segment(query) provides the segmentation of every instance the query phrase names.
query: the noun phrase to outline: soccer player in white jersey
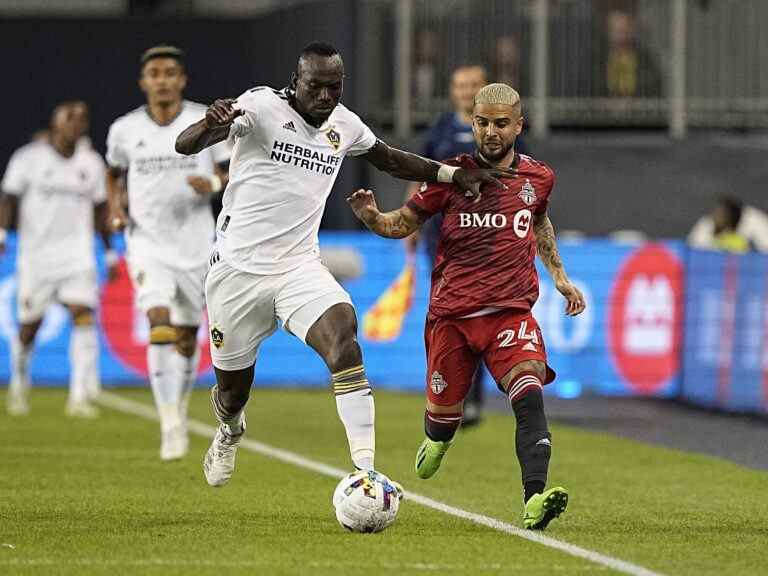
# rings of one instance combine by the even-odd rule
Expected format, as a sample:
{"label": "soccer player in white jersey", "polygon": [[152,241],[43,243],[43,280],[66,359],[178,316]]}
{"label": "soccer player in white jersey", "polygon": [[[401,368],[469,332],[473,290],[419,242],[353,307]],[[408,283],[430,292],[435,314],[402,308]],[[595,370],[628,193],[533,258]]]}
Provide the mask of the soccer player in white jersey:
{"label": "soccer player in white jersey", "polygon": [[360,156],[393,176],[419,181],[455,181],[474,194],[484,182],[498,183],[495,177],[505,172],[490,170],[456,170],[413,154],[394,149],[379,141],[360,118],[341,104],[344,70],[340,54],[327,43],[312,43],[303,50],[290,86],[282,91],[260,86],[246,92],[236,100],[218,100],[208,109],[205,119],[190,126],[177,138],[177,151],[192,155],[231,136],[235,139],[229,182],[217,224],[217,243],[205,284],[216,385],[212,390],[212,404],[220,426],[204,461],[205,478],[212,487],[225,484],[233,473],[236,449],[245,429],[243,410],[248,399],[259,344],[276,330],[278,318],[285,329],[317,351],[331,372],[338,414],[345,428],[353,464],[357,469],[374,469],[374,403],[356,336],[357,321],[350,297],[320,262],[318,251],[318,230],[326,201],[345,156]]}
{"label": "soccer player in white jersey", "polygon": [[[225,181],[229,151],[225,143],[190,157],[179,155],[174,149],[175,138],[185,126],[205,116],[205,106],[182,99],[186,78],[182,51],[172,46],[159,46],[147,50],[141,57],[140,87],[146,95],[147,104],[117,119],[110,128],[107,141],[108,185],[111,223],[115,229],[125,229],[128,263],[137,305],[147,316],[150,328],[147,355],[150,382],[161,423],[160,457],[164,460],[175,460],[186,455],[188,444],[186,417],[189,394],[195,382],[199,358],[197,335],[204,305],[203,282],[214,237],[214,223],[208,195],[220,191]],[[125,207],[124,177],[127,181],[127,214]]]}
{"label": "soccer player in white jersey", "polygon": [[[99,300],[93,240],[94,225],[102,234],[105,245],[109,249],[109,235],[106,229],[106,194],[104,186],[105,165],[100,156],[93,149],[77,147],[77,143],[88,128],[82,117],[83,103],[68,102],[57,106],[51,118],[49,138],[30,143],[13,153],[2,181],[3,198],[0,204],[0,251],[4,251],[8,228],[15,217],[18,223],[17,298],[20,327],[17,339],[11,343],[12,373],[7,400],[9,414],[22,415],[28,413],[29,367],[35,337],[47,308],[56,300],[70,311],[74,324],[70,341],[70,386],[67,413],[73,416],[92,417],[98,413],[90,401],[99,392],[98,341],[93,314]],[[112,276],[116,259],[113,252],[107,251]]]}

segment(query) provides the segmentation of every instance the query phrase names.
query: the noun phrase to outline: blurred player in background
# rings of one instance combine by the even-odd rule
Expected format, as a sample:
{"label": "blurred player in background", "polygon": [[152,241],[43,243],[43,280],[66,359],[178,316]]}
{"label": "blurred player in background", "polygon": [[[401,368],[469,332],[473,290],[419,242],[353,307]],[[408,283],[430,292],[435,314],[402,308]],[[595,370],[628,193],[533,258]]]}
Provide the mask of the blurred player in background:
{"label": "blurred player in background", "polygon": [[534,263],[537,252],[567,302],[566,314],[577,315],[586,308],[582,293],[569,280],[560,258],[547,209],[555,175],[544,163],[514,152],[514,141],[522,128],[521,101],[516,91],[504,83],[485,86],[475,97],[473,125],[478,152],[460,156],[449,163],[461,168],[492,167],[514,170],[514,175],[503,179],[506,187],[485,188],[479,199],[463,196],[450,184],[425,185],[400,209],[385,213],[379,212],[372,191],[358,190],[348,200],[354,212],[373,232],[385,237],[404,238],[435,214],[443,213],[438,254],[433,272],[429,311],[425,332],[428,373],[425,425],[426,437],[417,453],[415,468],[421,479],[435,475],[462,420],[463,402],[480,359],[485,362],[501,390],[507,394],[517,419],[516,445],[524,489],[526,528],[541,529],[566,509],[568,494],[562,487],[545,490],[552,442],[544,412],[542,386],[554,379],[554,373],[547,365],[543,338],[531,310],[538,296],[538,279]]}
{"label": "blurred player in background", "polygon": [[[147,315],[150,331],[147,359],[150,381],[161,424],[161,459],[172,460],[184,457],[188,447],[186,416],[189,394],[195,382],[199,358],[197,335],[204,303],[203,286],[207,261],[213,244],[214,226],[208,195],[219,192],[225,184],[229,150],[224,143],[192,157],[180,156],[174,149],[175,138],[185,126],[205,116],[205,106],[182,99],[187,80],[182,51],[172,45],[149,48],[141,57],[140,87],[146,95],[147,104],[117,119],[110,128],[107,141],[108,181],[110,220],[115,230],[125,229],[128,265],[138,306]],[[124,179],[127,173],[127,213],[125,207]]]}
{"label": "blurred player in background", "polygon": [[[423,155],[436,160],[443,160],[456,157],[462,154],[471,154],[475,152],[475,140],[472,129],[472,116],[475,94],[488,83],[485,69],[478,65],[467,65],[455,69],[451,77],[450,96],[454,110],[440,115],[427,134]],[[442,215],[438,214],[423,224],[421,228],[405,240],[410,250],[415,250],[420,241],[425,246],[431,265],[434,266],[442,221]],[[480,423],[483,397],[482,367],[480,365],[473,377],[473,382],[464,404],[463,426],[470,426]],[[411,183],[407,191],[407,199],[417,192],[419,187],[419,183]],[[514,145],[517,152],[526,153],[522,138],[517,138]]]}
{"label": "blurred player in background", "polygon": [[83,102],[67,102],[57,106],[53,113],[47,137],[33,142],[16,151],[10,160],[2,182],[3,197],[0,203],[0,251],[4,251],[8,228],[14,220],[18,222],[17,298],[20,327],[18,337],[11,345],[12,373],[7,400],[7,411],[15,416],[28,413],[29,365],[35,338],[45,313],[52,303],[58,301],[69,310],[74,324],[70,340],[70,387],[67,412],[71,416],[94,417],[98,412],[91,402],[100,389],[98,358],[99,352],[94,313],[98,303],[98,289],[93,239],[94,227],[101,233],[107,252],[110,276],[114,275],[117,257],[111,250],[106,225],[106,194],[104,186],[105,165],[100,156],[90,148],[77,146],[88,130],[87,107]]}
{"label": "blurred player in background", "polygon": [[332,376],[338,414],[346,430],[352,462],[357,469],[372,470],[374,465],[374,403],[357,338],[357,318],[349,296],[321,263],[318,248],[318,231],[325,204],[345,156],[360,156],[378,168],[403,179],[458,182],[460,188],[478,191],[482,183],[498,183],[499,170],[467,169],[456,171],[439,163],[387,146],[352,112],[340,103],[345,70],[340,54],[328,43],[312,43],[302,51],[290,86],[281,90],[264,87],[253,88],[234,100],[217,100],[208,110],[205,119],[189,127],[177,139],[177,150],[186,154],[197,154],[208,146],[235,137],[230,184],[224,195],[224,206],[217,223],[217,243],[206,281],[206,299],[211,327],[212,354],[217,380],[211,399],[220,426],[203,463],[208,484],[219,487],[228,481],[234,469],[236,450],[245,429],[244,410],[253,380],[259,345],[276,330],[279,319],[286,330],[314,349],[323,358]]}

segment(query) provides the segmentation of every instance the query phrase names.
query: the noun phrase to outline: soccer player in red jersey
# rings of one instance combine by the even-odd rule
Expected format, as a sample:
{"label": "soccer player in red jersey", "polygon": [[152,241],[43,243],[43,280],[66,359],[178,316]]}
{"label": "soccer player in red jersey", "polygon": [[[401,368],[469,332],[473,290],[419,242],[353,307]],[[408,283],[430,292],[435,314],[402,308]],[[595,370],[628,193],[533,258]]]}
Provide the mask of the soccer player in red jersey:
{"label": "soccer player in red jersey", "polygon": [[561,487],[545,490],[552,443],[543,406],[542,386],[554,380],[554,372],[547,366],[544,340],[531,310],[538,296],[538,278],[534,263],[537,252],[567,304],[564,312],[573,317],[585,309],[584,297],[567,276],[557,248],[553,227],[546,212],[554,182],[554,172],[545,164],[514,152],[513,145],[522,128],[521,99],[515,90],[504,84],[489,84],[476,94],[472,125],[478,151],[472,155],[461,155],[446,163],[459,168],[489,167],[511,169],[515,175],[502,179],[503,187],[485,187],[481,194],[464,193],[452,184],[425,184],[401,209],[381,214],[371,190],[358,190],[347,199],[356,215],[374,232],[388,238],[402,238],[412,233],[432,215],[443,213],[438,252],[432,275],[432,285],[425,337],[428,367],[425,424],[426,438],[418,450],[415,467],[421,479],[434,476],[462,421],[463,402],[478,363],[483,360],[502,391],[507,394],[517,419],[516,449],[522,472],[525,506],[524,527],[542,530],[566,509],[569,494]]}

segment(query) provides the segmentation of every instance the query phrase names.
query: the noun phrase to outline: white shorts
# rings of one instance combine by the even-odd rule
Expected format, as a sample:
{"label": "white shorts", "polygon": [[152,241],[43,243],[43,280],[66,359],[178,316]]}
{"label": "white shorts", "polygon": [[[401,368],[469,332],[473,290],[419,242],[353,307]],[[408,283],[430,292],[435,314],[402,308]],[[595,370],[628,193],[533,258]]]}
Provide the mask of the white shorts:
{"label": "white shorts", "polygon": [[226,371],[242,370],[255,364],[259,345],[277,329],[277,319],[281,321],[285,329],[305,343],[308,331],[324,312],[338,303],[352,303],[349,294],[343,289],[319,260],[309,262],[285,274],[261,276],[238,270],[214,255],[212,265],[206,278],[205,291],[210,330],[211,353],[214,366]]}
{"label": "white shorts", "polygon": [[171,324],[175,326],[197,326],[201,323],[204,304],[204,282],[207,264],[193,269],[175,268],[155,259],[144,257],[129,257],[128,264],[134,289],[136,306],[145,313],[152,308],[160,307],[169,308]]}
{"label": "white shorts", "polygon": [[18,278],[17,303],[17,310],[19,321],[23,324],[35,322],[43,317],[47,309],[54,301],[67,305],[83,306],[95,310],[98,304],[98,285],[96,271],[92,269],[78,272],[74,274],[57,278],[52,278],[37,274],[29,270],[20,270]]}

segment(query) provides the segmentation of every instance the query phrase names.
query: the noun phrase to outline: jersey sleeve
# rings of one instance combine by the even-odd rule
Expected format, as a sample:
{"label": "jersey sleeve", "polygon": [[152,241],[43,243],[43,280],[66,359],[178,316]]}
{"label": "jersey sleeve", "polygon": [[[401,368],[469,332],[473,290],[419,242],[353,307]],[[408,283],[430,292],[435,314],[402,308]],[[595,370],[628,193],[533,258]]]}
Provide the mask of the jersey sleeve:
{"label": "jersey sleeve", "polygon": [[28,186],[28,182],[27,175],[32,168],[26,158],[27,154],[22,150],[18,150],[11,156],[0,186],[3,192],[11,195],[18,196],[23,195]]}
{"label": "jersey sleeve", "polygon": [[238,97],[233,107],[242,110],[243,114],[237,117],[231,125],[229,136],[231,138],[241,138],[252,132],[258,119],[259,109],[258,100],[255,96],[262,90],[267,90],[267,88],[255,88],[244,93]]}
{"label": "jersey sleeve", "polygon": [[130,162],[126,137],[118,122],[114,122],[110,127],[107,138],[107,151],[106,158],[109,166],[126,170],[129,168]]}
{"label": "jersey sleeve", "polygon": [[93,204],[100,204],[107,201],[106,178],[106,166],[100,155],[93,153],[93,166],[95,177],[93,192]]}
{"label": "jersey sleeve", "polygon": [[230,139],[228,139],[216,144],[211,147],[211,153],[214,163],[217,164],[223,163],[229,161],[232,153],[232,147]]}
{"label": "jersey sleeve", "polygon": [[406,205],[420,216],[424,220],[439,212],[442,212],[445,207],[447,200],[450,186],[440,183],[428,183],[424,182],[421,186],[419,190],[409,199]]}
{"label": "jersey sleeve", "polygon": [[377,138],[373,132],[358,116],[354,115],[355,123],[357,127],[355,138],[348,149],[347,154],[351,156],[358,156],[366,153],[377,143]]}

